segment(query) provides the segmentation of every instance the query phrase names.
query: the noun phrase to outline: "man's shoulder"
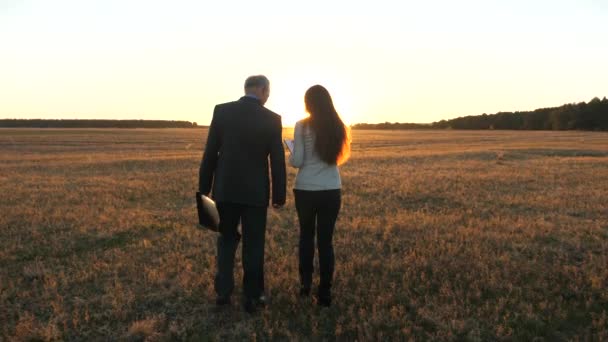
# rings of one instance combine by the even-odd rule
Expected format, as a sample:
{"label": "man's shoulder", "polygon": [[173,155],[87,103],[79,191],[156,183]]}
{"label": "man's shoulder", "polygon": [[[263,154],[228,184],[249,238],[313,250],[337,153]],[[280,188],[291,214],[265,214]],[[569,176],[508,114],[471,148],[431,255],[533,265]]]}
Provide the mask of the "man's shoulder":
{"label": "man's shoulder", "polygon": [[237,106],[239,103],[239,101],[231,101],[229,102],[221,103],[216,105],[216,110],[221,110],[232,107]]}
{"label": "man's shoulder", "polygon": [[[241,100],[236,100],[238,101],[233,101],[217,104],[215,109],[216,113],[230,112],[236,109],[245,110],[251,110],[250,104]],[[281,116],[277,113],[261,105],[257,105],[255,111],[264,115],[270,118],[274,121],[281,121]]]}
{"label": "man's shoulder", "polygon": [[279,123],[280,122],[282,117],[277,113],[261,105],[257,108],[259,108],[258,113],[260,113],[265,117],[271,120],[271,121]]}
{"label": "man's shoulder", "polygon": [[265,107],[263,107],[269,116],[270,116],[275,120],[281,120],[281,115]]}

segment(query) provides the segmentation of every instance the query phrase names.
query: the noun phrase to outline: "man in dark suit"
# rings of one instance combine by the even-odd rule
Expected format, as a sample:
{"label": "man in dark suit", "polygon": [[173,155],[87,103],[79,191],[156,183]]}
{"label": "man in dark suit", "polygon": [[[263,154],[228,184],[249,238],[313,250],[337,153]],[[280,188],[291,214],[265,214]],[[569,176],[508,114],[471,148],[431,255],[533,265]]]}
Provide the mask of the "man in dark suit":
{"label": "man in dark suit", "polygon": [[269,97],[270,88],[268,79],[264,76],[250,76],[245,82],[245,96],[236,101],[217,105],[214,110],[199,174],[199,192],[208,195],[212,189],[213,198],[216,202],[220,218],[217,246],[217,272],[215,280],[216,302],[219,306],[229,304],[234,285],[233,273],[235,252],[241,236],[237,230],[239,222],[241,223],[243,246],[242,251],[244,299],[244,309],[248,312],[254,312],[256,307],[265,305],[264,288],[264,252],[267,209],[270,197],[269,158],[270,162],[272,185],[272,205],[276,210],[284,205],[286,197],[286,179],[285,158],[282,140],[282,128],[281,117],[263,106]]}

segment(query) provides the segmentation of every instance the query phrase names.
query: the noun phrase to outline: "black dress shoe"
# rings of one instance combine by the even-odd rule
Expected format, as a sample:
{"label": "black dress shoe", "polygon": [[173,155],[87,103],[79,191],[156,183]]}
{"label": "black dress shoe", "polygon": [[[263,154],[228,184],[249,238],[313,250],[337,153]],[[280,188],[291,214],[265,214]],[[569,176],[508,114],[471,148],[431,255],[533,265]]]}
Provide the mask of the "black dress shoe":
{"label": "black dress shoe", "polygon": [[252,298],[246,298],[243,303],[243,310],[250,314],[256,313],[255,312],[257,308],[256,301]]}
{"label": "black dress shoe", "polygon": [[317,294],[317,304],[320,306],[326,307],[330,307],[331,305],[331,294],[329,291],[325,290],[320,290]]}
{"label": "black dress shoe", "polygon": [[219,306],[223,306],[228,305],[232,302],[231,301],[230,297],[222,297],[218,296],[216,299],[216,305]]}
{"label": "black dress shoe", "polygon": [[320,296],[317,298],[317,302],[319,306],[326,307],[330,307],[331,305],[331,297],[325,296]]}

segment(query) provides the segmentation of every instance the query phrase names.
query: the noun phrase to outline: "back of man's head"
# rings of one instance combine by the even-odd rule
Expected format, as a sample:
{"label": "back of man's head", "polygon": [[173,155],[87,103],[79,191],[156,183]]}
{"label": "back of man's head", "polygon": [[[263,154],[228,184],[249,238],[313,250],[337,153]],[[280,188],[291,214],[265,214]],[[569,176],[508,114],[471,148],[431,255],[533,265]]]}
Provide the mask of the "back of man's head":
{"label": "back of man's head", "polygon": [[267,77],[263,75],[255,75],[253,76],[249,76],[246,80],[244,86],[245,94],[249,95],[253,95],[257,97],[263,105],[267,101],[270,91],[270,83]]}

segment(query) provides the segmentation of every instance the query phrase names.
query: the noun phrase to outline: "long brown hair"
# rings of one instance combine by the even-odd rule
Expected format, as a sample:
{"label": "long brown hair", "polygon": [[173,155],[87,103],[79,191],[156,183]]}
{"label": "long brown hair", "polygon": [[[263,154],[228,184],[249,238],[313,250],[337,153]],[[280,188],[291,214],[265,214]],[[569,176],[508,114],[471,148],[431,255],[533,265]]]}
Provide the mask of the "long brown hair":
{"label": "long brown hair", "polygon": [[310,126],[315,134],[315,150],[318,154],[321,160],[331,165],[341,165],[350,157],[350,136],[348,128],[346,127],[335,109],[332,99],[327,89],[320,85],[314,85],[307,90],[305,94],[305,101],[306,109],[310,116],[308,120]]}

